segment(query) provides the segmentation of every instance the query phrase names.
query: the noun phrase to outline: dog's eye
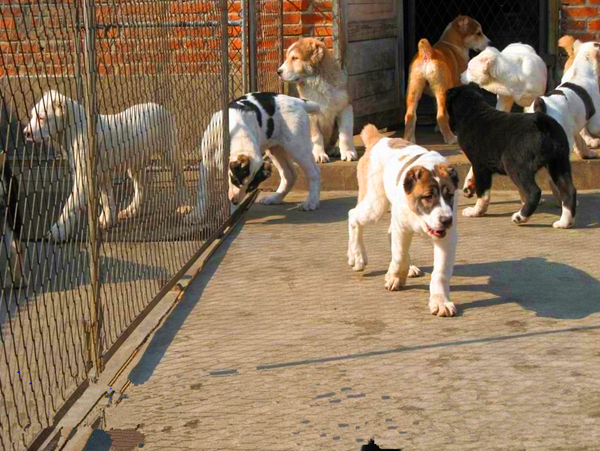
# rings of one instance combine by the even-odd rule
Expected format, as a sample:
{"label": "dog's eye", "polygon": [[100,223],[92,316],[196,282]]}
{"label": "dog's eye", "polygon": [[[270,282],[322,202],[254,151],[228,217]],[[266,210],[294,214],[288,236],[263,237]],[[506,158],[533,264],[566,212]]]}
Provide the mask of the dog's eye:
{"label": "dog's eye", "polygon": [[428,194],[430,195],[422,196],[421,198],[422,200],[431,201],[433,198],[433,194]]}
{"label": "dog's eye", "polygon": [[297,60],[298,58],[294,56],[290,59],[293,61]]}
{"label": "dog's eye", "polygon": [[479,36],[483,35],[482,34],[482,32],[480,31],[476,34]]}

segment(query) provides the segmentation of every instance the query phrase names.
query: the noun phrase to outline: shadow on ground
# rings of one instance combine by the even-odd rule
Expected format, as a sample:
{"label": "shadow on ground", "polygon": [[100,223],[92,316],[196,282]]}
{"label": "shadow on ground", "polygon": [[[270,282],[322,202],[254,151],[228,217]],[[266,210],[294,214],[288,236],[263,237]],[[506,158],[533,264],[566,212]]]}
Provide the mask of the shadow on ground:
{"label": "shadow on ground", "polygon": [[141,359],[131,371],[128,378],[134,385],[141,385],[148,381],[188,316],[200,300],[205,289],[226,255],[229,248],[244,226],[238,225],[236,228],[210,259],[202,271],[186,291],[183,298],[170,314],[158,331],[153,336]]}

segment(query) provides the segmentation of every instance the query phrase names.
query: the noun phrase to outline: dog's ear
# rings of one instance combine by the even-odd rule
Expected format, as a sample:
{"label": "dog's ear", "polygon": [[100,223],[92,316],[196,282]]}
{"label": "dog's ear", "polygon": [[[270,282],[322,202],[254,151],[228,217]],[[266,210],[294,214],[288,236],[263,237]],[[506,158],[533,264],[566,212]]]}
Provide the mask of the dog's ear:
{"label": "dog's ear", "polygon": [[584,43],[578,39],[574,41],[572,47],[572,54],[575,55],[578,53],[580,46]]}
{"label": "dog's ear", "polygon": [[421,166],[416,166],[407,171],[405,176],[403,186],[406,194],[410,194],[414,189],[417,183],[424,175],[426,170]]}
{"label": "dog's ear", "polygon": [[315,39],[311,44],[311,51],[310,62],[312,66],[317,66],[321,62],[325,55],[327,49],[324,43],[320,41]]}
{"label": "dog's ear", "polygon": [[456,19],[459,31],[463,34],[468,34],[469,32],[470,26],[469,28],[470,22],[470,18],[467,16],[462,15],[458,15]]}
{"label": "dog's ear", "polygon": [[234,181],[236,185],[241,186],[243,183],[244,179],[250,175],[250,161],[247,155],[239,155],[234,161],[230,161],[229,166]]}
{"label": "dog's ear", "polygon": [[457,188],[458,188],[460,182],[458,172],[453,167],[449,166],[447,169],[448,169],[448,172],[449,176],[453,183],[456,189]]}
{"label": "dog's ear", "polygon": [[255,190],[261,183],[269,178],[272,174],[272,165],[269,161],[264,161],[262,166],[256,174],[251,182],[248,187],[248,192]]}

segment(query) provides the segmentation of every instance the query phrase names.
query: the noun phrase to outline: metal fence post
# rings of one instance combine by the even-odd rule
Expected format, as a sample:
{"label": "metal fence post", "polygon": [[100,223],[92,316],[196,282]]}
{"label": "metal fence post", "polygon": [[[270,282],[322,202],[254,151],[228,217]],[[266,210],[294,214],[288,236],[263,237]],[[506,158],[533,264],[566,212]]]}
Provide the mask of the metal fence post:
{"label": "metal fence post", "polygon": [[248,23],[248,32],[249,54],[249,67],[250,91],[258,91],[257,51],[257,31],[258,33],[256,8],[255,1],[249,1],[248,4],[249,5],[247,17]]}
{"label": "metal fence post", "polygon": [[223,160],[223,180],[228,180],[228,170],[229,150],[229,119],[228,114],[229,92],[228,80],[229,74],[229,58],[228,5],[227,0],[221,0],[221,61],[221,69],[222,89],[223,95],[221,96],[222,120],[223,128],[222,126]]}
{"label": "metal fence post", "polygon": [[249,37],[249,26],[248,28],[249,20],[249,0],[243,0],[242,5],[242,66],[243,88],[243,92],[245,93],[250,91],[249,82],[249,75],[250,71],[248,63]]}
{"label": "metal fence post", "polygon": [[87,149],[88,161],[86,162],[88,223],[89,231],[88,246],[89,252],[90,280],[91,291],[90,304],[90,327],[89,334],[90,340],[89,349],[94,371],[92,379],[96,378],[102,370],[100,339],[102,316],[100,293],[100,269],[99,264],[100,242],[98,222],[98,183],[97,178],[98,164],[96,128],[97,127],[96,84],[95,5],[95,0],[83,0],[85,39],[85,87],[84,91],[87,140]]}

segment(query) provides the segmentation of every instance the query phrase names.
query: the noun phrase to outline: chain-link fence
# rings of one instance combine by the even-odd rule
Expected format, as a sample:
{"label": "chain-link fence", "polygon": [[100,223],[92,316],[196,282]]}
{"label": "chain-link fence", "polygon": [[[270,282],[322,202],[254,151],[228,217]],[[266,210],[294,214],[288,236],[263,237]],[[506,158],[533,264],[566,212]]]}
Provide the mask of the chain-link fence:
{"label": "chain-link fence", "polygon": [[[211,149],[199,150],[212,115],[249,87],[250,78],[256,78],[260,89],[279,90],[275,69],[281,54],[281,1],[262,0],[255,5],[258,17],[251,18],[252,11],[244,1],[216,0],[75,0],[64,2],[41,0],[37,2],[2,2],[0,32],[0,122],[2,179],[0,202],[2,210],[2,247],[0,254],[0,449],[23,449],[55,421],[58,410],[96,375],[147,310],[166,293],[201,246],[214,236],[230,216],[223,161],[201,161],[201,157],[226,160],[228,150],[220,138]],[[209,190],[210,206],[197,201],[208,193],[199,190]],[[248,36],[249,27],[257,31],[255,43]],[[270,47],[257,52],[256,45]]]}

